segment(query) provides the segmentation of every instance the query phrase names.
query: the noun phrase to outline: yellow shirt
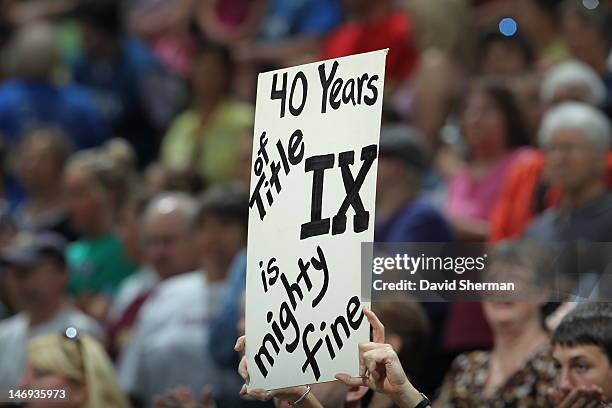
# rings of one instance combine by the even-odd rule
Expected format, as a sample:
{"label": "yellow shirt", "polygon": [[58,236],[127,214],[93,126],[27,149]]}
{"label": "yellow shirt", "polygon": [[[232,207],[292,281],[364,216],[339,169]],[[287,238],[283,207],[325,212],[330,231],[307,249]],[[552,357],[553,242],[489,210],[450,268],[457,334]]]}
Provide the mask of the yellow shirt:
{"label": "yellow shirt", "polygon": [[254,110],[252,106],[245,103],[229,100],[222,101],[212,114],[205,128],[200,128],[200,119],[196,110],[192,109],[186,111],[174,119],[162,142],[161,153],[162,163],[172,169],[185,170],[191,167],[206,181],[212,183],[227,181],[235,176],[241,139],[251,133],[254,119]]}

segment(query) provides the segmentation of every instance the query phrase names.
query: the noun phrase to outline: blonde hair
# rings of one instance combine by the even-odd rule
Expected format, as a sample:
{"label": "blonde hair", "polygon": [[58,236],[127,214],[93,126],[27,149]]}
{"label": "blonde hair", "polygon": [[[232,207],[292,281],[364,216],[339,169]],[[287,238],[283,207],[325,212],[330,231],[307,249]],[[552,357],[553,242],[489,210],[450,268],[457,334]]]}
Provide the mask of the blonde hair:
{"label": "blonde hair", "polygon": [[107,355],[99,343],[91,337],[83,334],[76,340],[70,339],[60,334],[52,334],[37,337],[28,343],[28,359],[33,368],[53,373],[84,385],[87,391],[87,400],[81,407],[88,408],[108,407],[119,408],[128,408],[132,406],[120,389],[115,377],[114,369]]}

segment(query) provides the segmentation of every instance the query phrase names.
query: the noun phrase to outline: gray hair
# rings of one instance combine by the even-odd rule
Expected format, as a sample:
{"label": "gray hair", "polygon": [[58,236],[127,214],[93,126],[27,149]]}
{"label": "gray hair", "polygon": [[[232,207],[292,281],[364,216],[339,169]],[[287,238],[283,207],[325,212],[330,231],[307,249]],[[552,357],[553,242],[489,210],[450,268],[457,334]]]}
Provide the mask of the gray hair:
{"label": "gray hair", "polygon": [[165,192],[154,197],[147,206],[143,214],[143,220],[146,221],[155,215],[177,213],[184,217],[186,227],[189,228],[193,225],[197,210],[197,203],[190,195],[180,192]]}
{"label": "gray hair", "polygon": [[551,103],[556,93],[561,89],[569,87],[578,87],[582,89],[584,93],[584,97],[583,102],[596,106],[600,105],[604,102],[606,95],[606,87],[599,75],[588,65],[577,60],[569,60],[552,67],[546,74],[540,90],[540,96],[542,101],[546,103]]}
{"label": "gray hair", "polygon": [[545,116],[540,127],[539,136],[538,134],[540,147],[546,147],[550,142],[551,136],[557,131],[563,129],[568,129],[579,130],[588,136],[595,149],[604,153],[610,148],[611,127],[608,118],[599,110],[587,104],[578,102],[565,102],[550,110]]}

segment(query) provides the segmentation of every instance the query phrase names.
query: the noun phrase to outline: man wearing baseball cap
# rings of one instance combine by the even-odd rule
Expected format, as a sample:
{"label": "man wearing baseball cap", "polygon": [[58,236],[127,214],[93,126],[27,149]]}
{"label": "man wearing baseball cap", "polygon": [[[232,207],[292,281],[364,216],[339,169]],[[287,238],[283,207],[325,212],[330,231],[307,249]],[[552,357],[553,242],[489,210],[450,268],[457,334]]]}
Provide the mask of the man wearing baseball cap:
{"label": "man wearing baseball cap", "polygon": [[10,389],[16,389],[25,368],[26,360],[26,345],[32,338],[45,334],[62,332],[68,327],[73,327],[101,339],[104,333],[97,323],[72,306],[66,292],[68,275],[64,255],[65,240],[59,235],[52,233],[41,233],[36,235],[24,234],[18,235],[12,244],[0,253],[0,273],[12,274],[21,308],[21,312],[10,318],[0,321],[0,398]]}

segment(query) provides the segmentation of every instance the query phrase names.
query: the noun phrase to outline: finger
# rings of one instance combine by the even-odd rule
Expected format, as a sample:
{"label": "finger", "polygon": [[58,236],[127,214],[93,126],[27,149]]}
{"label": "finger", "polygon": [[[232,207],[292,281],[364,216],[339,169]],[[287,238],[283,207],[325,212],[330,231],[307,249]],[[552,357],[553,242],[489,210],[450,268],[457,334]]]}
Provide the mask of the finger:
{"label": "finger", "polygon": [[263,401],[267,401],[271,399],[272,397],[271,393],[269,391],[262,389],[254,389],[248,391],[248,395],[258,400]]}
{"label": "finger", "polygon": [[246,356],[243,356],[241,360],[238,368],[238,372],[243,379],[244,379],[246,384],[249,384],[250,380],[250,376],[249,376],[247,364],[247,360]]}
{"label": "finger", "polygon": [[384,325],[380,321],[376,315],[368,308],[364,307],[363,311],[367,318],[372,328],[372,338],[374,343],[385,343],[385,332]]}
{"label": "finger", "polygon": [[573,408],[574,406],[573,404],[577,401],[580,396],[579,390],[578,389],[574,389],[568,394],[566,396],[562,401],[558,408]]}
{"label": "finger", "polygon": [[587,403],[584,407],[585,408],[598,408],[602,407],[602,402],[598,400],[591,400],[591,401]]}
{"label": "finger", "polygon": [[366,352],[375,349],[379,348],[383,348],[386,344],[382,343],[369,342],[359,343],[358,347],[361,352]]}
{"label": "finger", "polygon": [[235,351],[240,352],[244,350],[246,342],[245,335],[241,336],[237,339],[234,349]]}
{"label": "finger", "polygon": [[347,374],[343,373],[335,374],[335,378],[344,384],[350,387],[361,386],[368,386],[367,378],[361,377],[353,377]]}
{"label": "finger", "polygon": [[240,395],[243,396],[247,394],[247,385],[245,384],[243,384],[239,392]]}

